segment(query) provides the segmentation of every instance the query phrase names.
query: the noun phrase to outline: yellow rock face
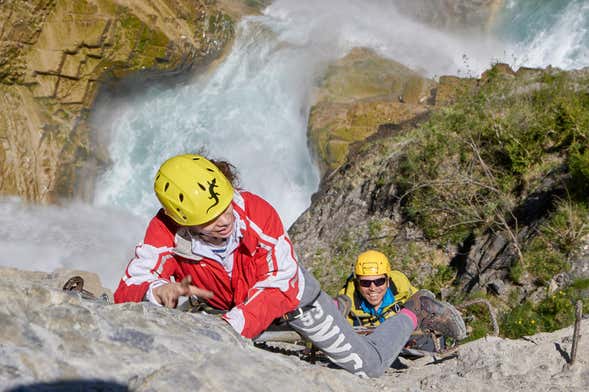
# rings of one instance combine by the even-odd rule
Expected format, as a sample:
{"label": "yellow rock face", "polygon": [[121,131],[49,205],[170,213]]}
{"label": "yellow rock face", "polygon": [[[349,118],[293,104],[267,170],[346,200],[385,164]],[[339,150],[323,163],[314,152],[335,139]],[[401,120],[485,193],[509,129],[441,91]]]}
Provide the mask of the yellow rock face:
{"label": "yellow rock face", "polygon": [[348,155],[350,144],[363,140],[377,132],[380,124],[398,124],[412,119],[429,110],[435,82],[423,77],[399,63],[381,58],[368,49],[356,48],[345,57],[330,67],[317,93],[316,103],[311,110],[308,133],[312,147],[323,173],[329,172],[344,163]]}
{"label": "yellow rock face", "polygon": [[[80,169],[87,168],[100,159],[95,155],[86,118],[102,81],[120,78],[135,72],[156,72],[179,71],[192,65],[207,63],[220,54],[233,35],[233,21],[229,16],[214,5],[196,0],[154,0],[150,1],[118,0],[4,0],[0,9],[0,18],[3,24],[0,37],[0,194],[18,195],[27,200],[47,202],[57,197],[72,197],[80,177]],[[223,6],[232,1],[224,0]]]}

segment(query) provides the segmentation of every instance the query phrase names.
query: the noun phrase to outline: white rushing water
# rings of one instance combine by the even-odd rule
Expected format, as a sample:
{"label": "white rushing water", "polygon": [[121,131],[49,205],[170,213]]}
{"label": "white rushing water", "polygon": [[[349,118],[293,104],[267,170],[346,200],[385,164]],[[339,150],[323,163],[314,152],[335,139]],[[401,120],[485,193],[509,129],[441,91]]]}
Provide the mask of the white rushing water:
{"label": "white rushing water", "polygon": [[548,0],[542,8],[529,1],[508,1],[495,33],[482,36],[445,33],[398,15],[391,0],[278,0],[266,9],[263,15],[245,18],[238,26],[236,40],[230,53],[212,72],[175,87],[147,86],[130,95],[102,100],[92,116],[99,137],[110,141],[109,153],[114,165],[97,181],[94,205],[75,205],[63,207],[39,207],[23,205],[13,199],[0,203],[2,257],[0,264],[49,271],[61,265],[99,272],[106,287],[114,288],[133,250],[133,245],[142,239],[144,227],[158,206],[152,190],[153,176],[163,160],[180,153],[204,151],[210,157],[227,159],[238,168],[242,186],[264,197],[276,207],[288,228],[308,206],[312,193],[317,189],[319,177],[307,147],[306,130],[313,89],[329,63],[343,56],[353,47],[370,47],[383,56],[396,60],[431,77],[448,74],[477,76],[493,62],[502,61],[517,65],[545,66],[550,64],[568,69],[589,65],[587,32],[589,11],[583,1],[571,1],[561,7]]}
{"label": "white rushing water", "polygon": [[277,209],[288,228],[309,204],[311,195],[317,188],[319,178],[307,148],[306,129],[312,88],[327,64],[357,46],[372,47],[384,56],[396,59],[431,76],[457,72],[464,67],[464,52],[470,53],[473,71],[479,72],[489,65],[489,56],[502,53],[503,48],[491,39],[482,37],[462,37],[441,33],[400,16],[389,1],[324,0],[320,2],[308,1],[278,1],[268,8],[263,16],[246,18],[239,26],[236,42],[230,54],[214,72],[179,88],[162,90],[152,86],[123,104],[117,101],[98,109],[100,115],[94,117],[103,124],[105,118],[114,118],[112,129],[96,128],[109,133],[111,142],[109,152],[114,164],[97,184],[96,205],[115,205],[132,211],[140,216],[150,216],[158,206],[152,191],[152,181],[159,165],[170,156],[205,149],[208,156],[227,159],[238,167],[244,186],[269,200]]}
{"label": "white rushing water", "polygon": [[515,66],[544,67],[550,65],[563,69],[574,69],[589,66],[589,2],[585,0],[574,0],[570,1],[556,0],[508,0],[496,27],[496,31],[502,36],[508,46],[512,58],[510,62]]}

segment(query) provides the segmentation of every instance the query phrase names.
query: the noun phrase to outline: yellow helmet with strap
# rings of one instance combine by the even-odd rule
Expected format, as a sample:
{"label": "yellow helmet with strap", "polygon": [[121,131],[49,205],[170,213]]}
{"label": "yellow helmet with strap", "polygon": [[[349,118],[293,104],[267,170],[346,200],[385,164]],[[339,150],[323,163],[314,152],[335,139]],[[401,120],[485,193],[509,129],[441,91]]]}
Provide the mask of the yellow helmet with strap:
{"label": "yellow helmet with strap", "polygon": [[202,156],[194,154],[177,155],[169,159],[162,164],[155,178],[154,185],[154,190],[167,215],[180,225],[187,226],[199,225],[210,221],[216,218],[228,207],[232,200],[234,191],[230,182],[217,166]]}
{"label": "yellow helmet with strap", "polygon": [[354,271],[354,276],[371,275],[377,275],[388,274],[391,270],[390,264],[388,258],[382,253],[378,251],[373,250],[369,250],[362,253],[358,256]]}

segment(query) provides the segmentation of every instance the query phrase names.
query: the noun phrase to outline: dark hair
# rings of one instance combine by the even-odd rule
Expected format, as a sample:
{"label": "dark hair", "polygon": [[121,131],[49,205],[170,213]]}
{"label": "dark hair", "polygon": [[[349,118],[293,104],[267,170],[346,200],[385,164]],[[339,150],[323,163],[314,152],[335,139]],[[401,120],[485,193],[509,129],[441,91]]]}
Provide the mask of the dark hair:
{"label": "dark hair", "polygon": [[221,171],[234,187],[238,186],[239,181],[236,167],[227,161],[221,160],[217,160],[209,159]]}

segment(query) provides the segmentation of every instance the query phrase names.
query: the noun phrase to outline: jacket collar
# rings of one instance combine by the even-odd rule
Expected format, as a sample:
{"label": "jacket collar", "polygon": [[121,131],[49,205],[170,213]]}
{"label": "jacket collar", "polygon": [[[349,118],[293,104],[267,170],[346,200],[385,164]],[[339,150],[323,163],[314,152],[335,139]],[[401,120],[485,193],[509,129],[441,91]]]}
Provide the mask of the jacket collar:
{"label": "jacket collar", "polygon": [[380,316],[387,307],[391,305],[395,302],[395,298],[391,291],[390,287],[388,287],[381,303],[377,309],[370,304],[362,297],[361,298],[360,306],[363,311],[371,315]]}
{"label": "jacket collar", "polygon": [[184,258],[191,260],[198,261],[204,258],[215,260],[222,263],[225,255],[231,254],[239,247],[247,227],[245,221],[234,208],[235,223],[233,232],[227,241],[227,248],[222,256],[212,251],[212,247],[191,231],[189,227],[179,227],[175,235],[175,242],[174,253]]}

